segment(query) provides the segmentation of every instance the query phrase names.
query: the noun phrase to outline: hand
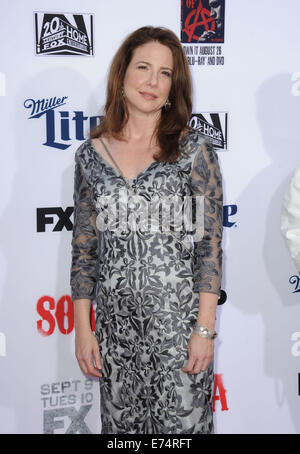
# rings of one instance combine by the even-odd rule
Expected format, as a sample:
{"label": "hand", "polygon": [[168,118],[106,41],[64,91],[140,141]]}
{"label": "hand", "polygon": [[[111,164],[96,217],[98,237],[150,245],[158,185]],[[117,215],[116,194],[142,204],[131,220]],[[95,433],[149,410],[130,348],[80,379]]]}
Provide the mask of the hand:
{"label": "hand", "polygon": [[75,340],[75,354],[80,367],[83,373],[96,377],[102,378],[102,373],[99,372],[98,369],[102,369],[102,367],[99,349],[98,343],[96,338],[92,331],[86,331],[80,330],[76,331]]}
{"label": "hand", "polygon": [[188,348],[189,358],[187,363],[181,370],[188,373],[193,374],[197,374],[202,371],[206,370],[213,358],[214,352],[214,340],[200,337],[197,333],[192,333],[189,340],[188,344]]}

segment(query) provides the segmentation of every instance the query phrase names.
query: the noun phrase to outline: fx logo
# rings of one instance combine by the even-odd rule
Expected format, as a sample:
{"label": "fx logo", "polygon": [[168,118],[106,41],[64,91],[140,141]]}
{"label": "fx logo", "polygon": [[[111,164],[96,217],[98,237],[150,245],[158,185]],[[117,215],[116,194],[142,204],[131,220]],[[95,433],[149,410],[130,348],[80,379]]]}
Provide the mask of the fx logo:
{"label": "fx logo", "polygon": [[70,217],[74,211],[74,207],[68,207],[64,210],[60,207],[51,207],[47,208],[37,208],[37,232],[46,232],[46,224],[54,224],[54,219],[52,215],[56,215],[58,218],[58,222],[54,225],[53,231],[62,231],[64,227],[70,231],[73,229],[73,225],[70,219]]}
{"label": "fx logo", "polygon": [[61,418],[68,416],[71,421],[71,423],[68,427],[65,433],[68,434],[74,434],[76,433],[87,434],[91,433],[90,429],[89,429],[84,420],[92,405],[82,405],[78,411],[73,407],[69,407],[56,409],[46,410],[44,412],[44,434],[54,434],[54,431],[58,429],[64,429],[65,425],[65,421]]}

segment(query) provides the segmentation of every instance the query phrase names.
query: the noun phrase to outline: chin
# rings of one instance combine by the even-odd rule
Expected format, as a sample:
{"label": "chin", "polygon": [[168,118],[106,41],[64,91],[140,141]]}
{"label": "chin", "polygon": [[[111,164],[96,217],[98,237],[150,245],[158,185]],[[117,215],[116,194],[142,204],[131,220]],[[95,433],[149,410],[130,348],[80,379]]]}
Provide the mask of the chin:
{"label": "chin", "polygon": [[138,111],[142,113],[148,114],[160,111],[161,109],[161,105],[158,103],[157,103],[150,105],[150,103],[141,103],[137,104],[130,104],[129,107],[129,111],[135,112],[133,111]]}

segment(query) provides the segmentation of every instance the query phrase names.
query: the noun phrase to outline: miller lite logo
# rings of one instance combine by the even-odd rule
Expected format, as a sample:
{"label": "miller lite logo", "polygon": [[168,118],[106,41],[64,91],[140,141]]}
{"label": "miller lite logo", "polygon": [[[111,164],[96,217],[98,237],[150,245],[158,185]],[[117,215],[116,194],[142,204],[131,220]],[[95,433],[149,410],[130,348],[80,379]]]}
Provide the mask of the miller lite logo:
{"label": "miller lite logo", "polygon": [[94,55],[94,46],[93,15],[89,14],[55,13],[34,12],[35,34],[35,49],[36,55],[77,55],[90,56]]}
{"label": "miller lite logo", "polygon": [[[67,103],[68,96],[55,96],[48,98],[38,98],[40,99],[29,98],[24,101],[24,107],[30,111],[28,119],[44,119],[46,140],[43,145],[57,149],[64,150],[71,146],[74,139],[82,141],[86,139],[84,135],[85,125],[90,130],[94,128],[100,121],[100,116],[98,115],[90,117],[84,114],[84,112],[76,109],[76,111],[63,110],[59,109]],[[88,122],[88,127],[85,123]]]}

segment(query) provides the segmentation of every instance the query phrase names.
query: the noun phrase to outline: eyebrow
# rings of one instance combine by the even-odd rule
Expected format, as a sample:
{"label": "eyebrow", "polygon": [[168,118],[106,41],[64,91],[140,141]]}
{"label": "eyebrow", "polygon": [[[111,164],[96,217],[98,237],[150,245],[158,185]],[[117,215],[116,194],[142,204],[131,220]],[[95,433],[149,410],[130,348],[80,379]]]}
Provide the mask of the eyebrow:
{"label": "eyebrow", "polygon": [[[146,61],[137,61],[136,64],[140,63],[144,63],[149,65],[152,66],[151,63],[150,63]],[[167,69],[172,72],[173,72],[173,69],[172,69],[168,67],[162,67],[159,69]]]}

